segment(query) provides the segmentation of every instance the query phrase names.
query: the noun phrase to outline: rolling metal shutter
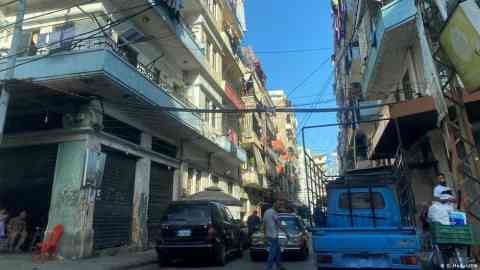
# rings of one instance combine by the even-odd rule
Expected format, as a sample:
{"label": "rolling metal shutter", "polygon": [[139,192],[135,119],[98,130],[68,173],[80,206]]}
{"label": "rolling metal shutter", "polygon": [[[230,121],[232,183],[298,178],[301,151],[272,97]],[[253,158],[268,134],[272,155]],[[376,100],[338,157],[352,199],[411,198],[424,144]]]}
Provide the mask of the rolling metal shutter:
{"label": "rolling metal shutter", "polygon": [[131,237],[133,202],[134,186],[136,163],[136,159],[127,156],[121,153],[113,151],[107,151],[104,175],[100,190],[97,194],[94,217],[94,245],[95,249],[102,249],[122,246],[129,244]]}
{"label": "rolling metal shutter", "polygon": [[153,242],[157,239],[157,235],[159,230],[159,225],[161,221],[162,215],[169,202],[172,200],[173,188],[173,181],[174,171],[169,169],[165,166],[156,163],[152,163],[151,172],[150,187],[150,191],[148,213],[148,222],[149,242]]}
{"label": "rolling metal shutter", "polygon": [[54,179],[56,160],[57,158],[58,144],[45,145],[22,147],[18,147],[0,150],[0,202],[11,208],[12,211],[17,212],[23,209],[28,210],[30,226],[34,228],[38,226],[42,227],[46,226],[46,218],[49,211],[52,187]]}

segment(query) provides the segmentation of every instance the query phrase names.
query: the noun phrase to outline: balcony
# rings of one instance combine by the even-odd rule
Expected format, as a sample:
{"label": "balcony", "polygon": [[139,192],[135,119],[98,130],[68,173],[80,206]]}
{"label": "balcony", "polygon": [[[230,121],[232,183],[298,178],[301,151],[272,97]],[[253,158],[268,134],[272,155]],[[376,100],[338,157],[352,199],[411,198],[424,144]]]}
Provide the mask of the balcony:
{"label": "balcony", "polygon": [[391,85],[392,81],[399,81],[403,75],[403,64],[393,65],[390,63],[403,63],[407,52],[408,48],[412,46],[417,39],[417,31],[415,19],[417,13],[417,9],[415,5],[415,0],[397,0],[386,5],[382,8],[379,16],[377,17],[376,30],[371,41],[366,64],[366,69],[363,76],[362,88],[363,96],[369,99],[374,94],[370,89],[387,85]]}
{"label": "balcony", "polygon": [[229,152],[235,155],[238,159],[244,163],[247,162],[247,155],[245,150],[244,150],[240,147],[236,145],[231,143],[227,136],[219,136],[215,138],[215,140],[216,144],[221,147],[224,151]]}
{"label": "balcony", "polygon": [[242,179],[243,183],[242,184],[246,191],[246,192],[250,194],[250,195],[255,194],[261,195],[268,188],[268,184],[264,181],[263,176],[258,174],[250,168],[249,170],[246,170],[242,172]]}
{"label": "balcony", "polygon": [[226,4],[227,10],[228,12],[223,13],[226,14],[229,19],[233,21],[233,24],[238,32],[241,33],[243,33],[245,31],[246,27],[241,21],[239,17],[237,16],[239,15],[237,11],[236,0],[224,0],[225,4]]}
{"label": "balcony", "polygon": [[[81,99],[81,96],[97,96],[102,98],[107,104],[117,108],[120,113],[130,119],[136,119],[129,124],[141,129],[147,128],[155,133],[160,131],[159,135],[176,139],[184,137],[202,137],[201,146],[212,152],[218,152],[226,159],[236,163],[246,162],[246,151],[227,142],[208,139],[206,126],[199,114],[188,112],[166,112],[155,108],[162,107],[186,108],[191,106],[180,99],[170,94],[162,86],[155,73],[138,61],[135,67],[119,52],[117,46],[108,39],[97,38],[79,42],[68,50],[47,55],[41,55],[46,52],[38,51],[39,55],[19,58],[15,74],[18,84],[12,94],[12,109],[28,106],[25,102],[41,98],[48,100],[53,100],[53,96],[68,99]],[[4,60],[0,65],[0,69],[4,69],[7,65]],[[31,106],[39,107],[34,102]],[[0,76],[5,76],[3,71]]]}
{"label": "balcony", "polygon": [[233,105],[233,106],[238,109],[242,109],[245,107],[244,106],[243,102],[238,93],[239,93],[233,86],[226,81],[225,80],[224,87],[225,93],[228,99]]}

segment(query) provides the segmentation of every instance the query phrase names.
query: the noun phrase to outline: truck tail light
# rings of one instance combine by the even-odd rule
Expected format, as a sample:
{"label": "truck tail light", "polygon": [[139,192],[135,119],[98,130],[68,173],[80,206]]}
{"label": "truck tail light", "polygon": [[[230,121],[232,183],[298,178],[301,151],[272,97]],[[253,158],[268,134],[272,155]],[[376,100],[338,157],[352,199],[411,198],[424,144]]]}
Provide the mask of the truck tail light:
{"label": "truck tail light", "polygon": [[329,264],[331,264],[333,261],[333,259],[331,255],[318,255],[317,260],[318,263]]}
{"label": "truck tail light", "polygon": [[418,258],[415,256],[403,256],[400,258],[401,264],[408,265],[417,265],[418,263]]}

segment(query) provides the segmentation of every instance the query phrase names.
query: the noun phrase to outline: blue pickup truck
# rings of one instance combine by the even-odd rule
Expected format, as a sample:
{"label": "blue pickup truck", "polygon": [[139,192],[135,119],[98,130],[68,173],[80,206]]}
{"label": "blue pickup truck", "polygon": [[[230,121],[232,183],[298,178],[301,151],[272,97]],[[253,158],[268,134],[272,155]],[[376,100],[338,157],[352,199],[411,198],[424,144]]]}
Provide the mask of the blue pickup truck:
{"label": "blue pickup truck", "polygon": [[317,269],[420,269],[419,253],[420,249],[420,241],[414,226],[402,226],[402,221],[400,207],[398,202],[395,181],[394,177],[389,177],[384,174],[366,176],[361,174],[342,177],[328,183],[326,187],[327,191],[326,207],[322,226],[314,228],[312,234],[313,247],[316,257]]}

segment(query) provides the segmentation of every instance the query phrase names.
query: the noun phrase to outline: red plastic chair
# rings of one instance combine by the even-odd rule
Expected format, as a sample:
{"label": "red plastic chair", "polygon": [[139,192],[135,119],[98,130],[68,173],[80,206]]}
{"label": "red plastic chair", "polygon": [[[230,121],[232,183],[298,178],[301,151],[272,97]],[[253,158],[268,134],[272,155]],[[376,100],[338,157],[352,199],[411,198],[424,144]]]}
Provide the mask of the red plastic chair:
{"label": "red plastic chair", "polygon": [[58,224],[54,227],[53,231],[49,232],[46,240],[39,244],[38,245],[37,247],[40,254],[37,254],[40,256],[36,256],[35,255],[34,260],[42,262],[56,254],[58,250],[58,246],[60,241],[63,234],[64,229],[63,225],[59,224]]}

